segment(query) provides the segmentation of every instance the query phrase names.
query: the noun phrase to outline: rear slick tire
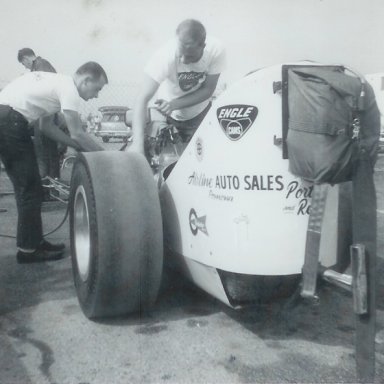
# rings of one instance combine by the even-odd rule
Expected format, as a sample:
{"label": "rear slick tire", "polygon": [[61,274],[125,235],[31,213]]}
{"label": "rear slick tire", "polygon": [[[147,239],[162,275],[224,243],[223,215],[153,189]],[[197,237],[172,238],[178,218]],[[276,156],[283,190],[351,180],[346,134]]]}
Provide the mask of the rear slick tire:
{"label": "rear slick tire", "polygon": [[79,154],[74,165],[71,183],[70,206],[70,232],[72,263],[75,285],[79,302],[86,317],[92,318],[118,316],[147,309],[155,303],[160,285],[163,263],[163,238],[161,213],[158,193],[151,170],[144,156],[134,153],[105,151]]}

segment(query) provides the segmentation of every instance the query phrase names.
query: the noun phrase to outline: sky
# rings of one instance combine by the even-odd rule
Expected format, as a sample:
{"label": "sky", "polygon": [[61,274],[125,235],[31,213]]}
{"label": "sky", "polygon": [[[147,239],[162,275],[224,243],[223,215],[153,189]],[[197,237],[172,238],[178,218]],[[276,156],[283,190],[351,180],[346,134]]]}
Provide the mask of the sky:
{"label": "sky", "polygon": [[137,82],[142,74],[142,68],[155,49],[174,36],[176,25],[185,18],[198,18],[206,27],[208,33],[222,39],[227,51],[227,68],[222,76],[229,84],[252,70],[266,66],[306,59],[324,63],[348,65],[365,74],[384,71],[384,53],[381,41],[384,35],[384,0],[157,0],[0,0],[1,10],[0,39],[1,54],[0,73],[0,86],[26,71],[16,59],[19,48],[29,47],[52,63],[59,72],[71,74],[83,63],[90,60],[99,62],[105,69],[111,82]]}

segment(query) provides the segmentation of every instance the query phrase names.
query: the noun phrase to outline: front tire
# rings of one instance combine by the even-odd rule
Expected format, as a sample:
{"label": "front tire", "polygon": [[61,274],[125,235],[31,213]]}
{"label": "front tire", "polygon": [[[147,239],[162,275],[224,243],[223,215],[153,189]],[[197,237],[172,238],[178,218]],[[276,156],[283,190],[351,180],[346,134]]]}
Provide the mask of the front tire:
{"label": "front tire", "polygon": [[71,184],[70,211],[70,230],[72,262],[75,285],[79,302],[84,313],[89,318],[115,316],[140,311],[151,306],[156,300],[161,280],[163,260],[163,243],[161,213],[158,195],[151,171],[144,157],[134,153],[104,151],[89,153],[79,155],[74,166]]}

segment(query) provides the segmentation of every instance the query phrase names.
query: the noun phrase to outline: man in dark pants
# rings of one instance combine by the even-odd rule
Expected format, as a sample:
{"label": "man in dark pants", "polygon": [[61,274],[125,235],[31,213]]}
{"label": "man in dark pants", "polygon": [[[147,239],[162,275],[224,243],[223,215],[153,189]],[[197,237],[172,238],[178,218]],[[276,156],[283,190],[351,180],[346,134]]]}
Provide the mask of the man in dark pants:
{"label": "man in dark pants", "polygon": [[[52,178],[60,178],[60,157],[57,143],[42,134],[39,128],[39,123],[35,122],[33,125],[34,135],[34,141],[35,151],[38,163],[41,178],[48,176]],[[24,48],[20,50],[19,49],[17,58],[19,62],[32,72],[36,71],[51,72],[57,73],[55,69],[50,63],[50,62],[36,55],[32,49],[28,48]],[[43,196],[43,201],[50,201],[50,192],[45,189]],[[58,115],[55,115],[53,118],[56,125],[58,125]]]}
{"label": "man in dark pants", "polygon": [[[29,123],[37,120],[41,122],[40,127],[45,135],[55,141],[79,150],[88,151],[95,151],[104,149],[83,130],[79,114],[80,98],[87,100],[97,97],[99,92],[108,81],[107,75],[100,65],[92,61],[81,66],[76,72],[73,77],[56,73],[36,72],[27,73],[9,84],[0,92],[0,158],[14,187],[18,214],[17,241],[17,261],[21,263],[40,262],[59,259],[63,257],[64,244],[51,244],[43,239],[41,211],[42,195],[42,187],[34,149],[28,128]],[[63,113],[69,130],[70,136],[61,131],[56,125],[51,123],[50,117],[59,111]]]}

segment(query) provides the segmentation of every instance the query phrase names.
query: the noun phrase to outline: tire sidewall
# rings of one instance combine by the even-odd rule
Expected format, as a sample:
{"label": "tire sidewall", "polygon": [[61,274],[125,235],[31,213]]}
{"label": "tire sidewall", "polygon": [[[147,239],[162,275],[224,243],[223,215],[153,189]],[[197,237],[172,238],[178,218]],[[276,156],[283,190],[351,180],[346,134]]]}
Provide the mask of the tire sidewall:
{"label": "tire sidewall", "polygon": [[[73,272],[78,299],[84,313],[88,318],[107,317],[137,312],[148,309],[155,303],[161,282],[163,259],[163,236],[161,210],[158,193],[152,172],[144,156],[133,153],[125,153],[114,151],[105,151],[98,153],[82,154],[78,156],[73,171],[71,184],[70,209],[71,243]],[[81,205],[75,206],[76,193],[81,186],[87,206],[89,220],[87,241],[89,241],[90,255],[88,275],[87,280],[81,278],[76,251],[76,238],[85,228],[75,226],[76,220],[82,220]],[[79,252],[88,251],[80,247]]]}
{"label": "tire sidewall", "polygon": [[[70,209],[70,227],[72,266],[75,285],[79,301],[83,311],[87,316],[91,316],[93,305],[96,295],[96,285],[98,266],[97,227],[96,222],[97,222],[95,206],[95,200],[92,187],[87,169],[83,162],[79,161],[74,166],[71,184]],[[90,248],[90,256],[88,276],[85,281],[81,278],[77,258],[75,242],[74,223],[75,211],[75,197],[79,187],[83,187],[85,194],[89,220]]]}

